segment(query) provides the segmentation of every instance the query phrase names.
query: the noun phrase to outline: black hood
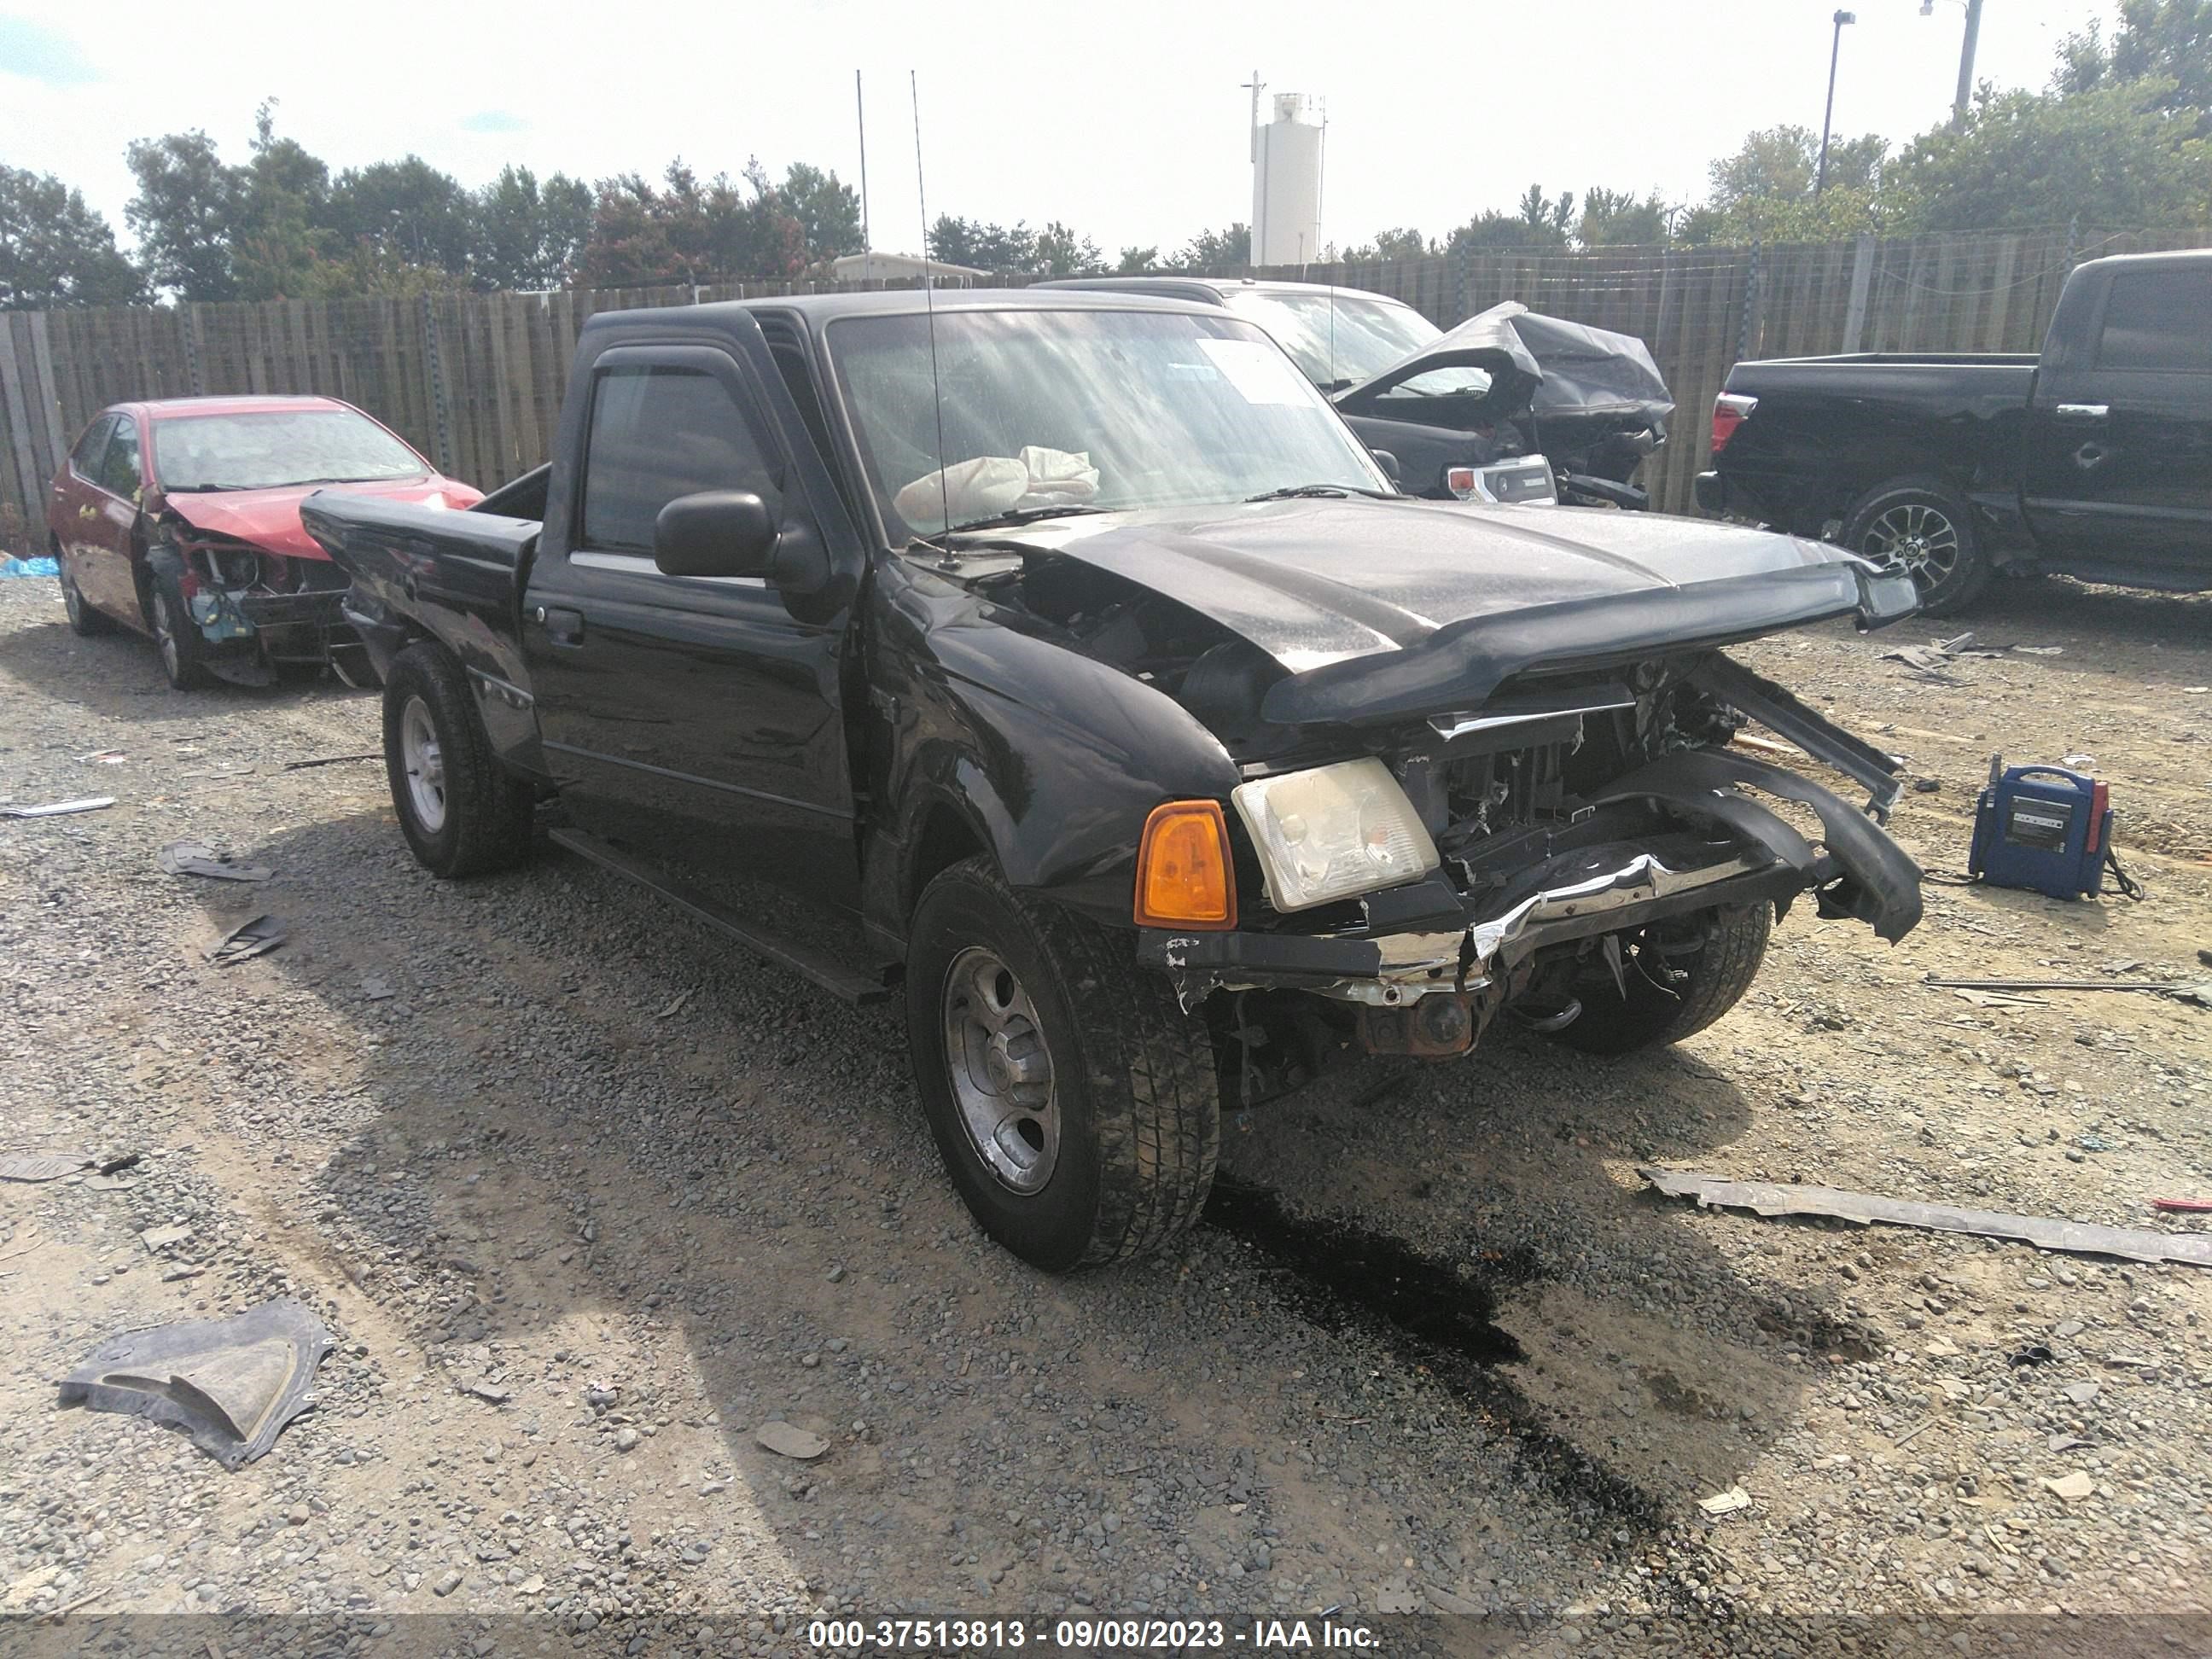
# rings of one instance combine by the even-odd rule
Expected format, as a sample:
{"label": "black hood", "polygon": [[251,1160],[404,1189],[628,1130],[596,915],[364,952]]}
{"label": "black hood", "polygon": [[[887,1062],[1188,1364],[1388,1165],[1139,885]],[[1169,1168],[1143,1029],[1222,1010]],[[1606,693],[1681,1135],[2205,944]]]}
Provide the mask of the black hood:
{"label": "black hood", "polygon": [[[1080,561],[1176,599],[1266,651],[1293,675],[1268,696],[1270,720],[1370,720],[1407,712],[1407,702],[1479,703],[1504,676],[1539,664],[1592,661],[1740,639],[1827,617],[1856,614],[1867,625],[1911,613],[1911,589],[1837,549],[1781,535],[1655,515],[1357,498],[1320,498],[1127,514],[1040,523],[989,539]],[[1468,660],[1467,647],[1479,641],[1482,661]]]}

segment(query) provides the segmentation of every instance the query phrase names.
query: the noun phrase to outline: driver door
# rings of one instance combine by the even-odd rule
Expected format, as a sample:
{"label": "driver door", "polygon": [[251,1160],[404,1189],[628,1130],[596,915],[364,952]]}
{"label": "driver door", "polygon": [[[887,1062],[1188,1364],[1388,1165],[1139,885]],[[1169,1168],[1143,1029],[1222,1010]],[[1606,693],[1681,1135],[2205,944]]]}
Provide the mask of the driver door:
{"label": "driver door", "polygon": [[838,693],[846,617],[800,622],[769,578],[669,576],[653,562],[653,521],[668,501],[704,490],[751,490],[769,505],[787,539],[818,534],[780,431],[768,416],[756,372],[720,348],[686,344],[618,347],[601,353],[588,370],[582,464],[572,475],[567,549],[541,548],[525,606],[524,642],[548,762],[577,821],[592,832],[708,873],[775,878],[843,908],[858,903],[854,808]]}

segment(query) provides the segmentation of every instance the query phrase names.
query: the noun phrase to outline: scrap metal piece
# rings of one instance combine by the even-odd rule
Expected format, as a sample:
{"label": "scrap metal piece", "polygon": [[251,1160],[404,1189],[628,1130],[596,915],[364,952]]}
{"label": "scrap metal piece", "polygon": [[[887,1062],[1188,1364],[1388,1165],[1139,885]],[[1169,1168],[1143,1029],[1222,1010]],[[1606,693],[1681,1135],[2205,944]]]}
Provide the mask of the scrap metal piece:
{"label": "scrap metal piece", "polygon": [[274,871],[269,866],[235,863],[230,855],[197,841],[184,840],[164,844],[158,854],[158,866],[165,873],[197,875],[218,879],[257,883],[270,879]]}
{"label": "scrap metal piece", "polygon": [[1730,1181],[1717,1176],[1639,1168],[1638,1175],[1668,1197],[1694,1197],[1701,1207],[1747,1208],[1763,1216],[1824,1215],[1864,1224],[1876,1223],[2016,1240],[2048,1250],[2212,1267],[2212,1234],[2176,1235],[1933,1205],[1810,1185]]}
{"label": "scrap metal piece", "polygon": [[49,1182],[93,1166],[94,1161],[84,1156],[26,1153],[0,1156],[0,1180],[33,1183]]}
{"label": "scrap metal piece", "polygon": [[0,817],[15,818],[35,818],[84,812],[110,807],[117,803],[114,797],[93,797],[29,806],[0,805]]}
{"label": "scrap metal piece", "polygon": [[228,966],[267,952],[283,943],[287,936],[283,924],[272,916],[264,914],[239,925],[205,952],[208,961],[218,966]]}
{"label": "scrap metal piece", "polygon": [[181,1322],[140,1331],[105,1342],[60,1382],[60,1403],[137,1414],[185,1429],[196,1444],[228,1468],[235,1469],[265,1455],[283,1426],[313,1404],[310,1390],[317,1368],[334,1345],[328,1330],[305,1305],[295,1300],[279,1298],[226,1320]]}

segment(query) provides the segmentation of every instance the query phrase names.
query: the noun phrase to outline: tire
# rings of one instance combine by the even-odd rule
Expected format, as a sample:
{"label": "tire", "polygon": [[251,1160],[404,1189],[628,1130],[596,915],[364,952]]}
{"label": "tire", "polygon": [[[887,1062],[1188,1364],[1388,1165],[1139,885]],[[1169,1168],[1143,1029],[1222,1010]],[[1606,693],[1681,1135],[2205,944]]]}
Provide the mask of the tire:
{"label": "tire", "polygon": [[501,869],[523,862],[532,851],[535,791],[499,765],[469,691],[465,675],[451,654],[434,644],[417,642],[401,652],[393,663],[384,696],[384,744],[391,793],[403,833],[418,861],[441,878],[457,878]]}
{"label": "tire", "polygon": [[66,556],[56,544],[52,555],[57,561],[59,583],[70,628],[77,635],[88,637],[112,634],[118,626],[113,620],[93,606],[84,599],[73,574]]}
{"label": "tire", "polygon": [[1559,1041],[1588,1054],[1615,1056],[1675,1042],[1703,1030],[1729,1012],[1748,991],[1760,967],[1772,926],[1772,906],[1763,902],[1703,912],[1685,920],[1699,925],[1696,930],[1662,924],[1624,940],[1622,968],[1626,997],[1604,967],[1578,987],[1583,1012],[1556,1034]]}
{"label": "tire", "polygon": [[[1127,940],[1087,919],[1012,892],[988,860],[976,858],[946,869],[928,885],[915,913],[905,979],[910,1053],[926,1114],[954,1186],[988,1235],[1024,1261],[1052,1273],[1103,1265],[1170,1246],[1197,1220],[1211,1187],[1219,1149],[1219,1097],[1210,1042],[1201,1023],[1181,1012],[1164,981],[1138,970]],[[981,1137],[969,1127],[971,1111],[978,1122],[998,1119],[1001,1133]]]}
{"label": "tire", "polygon": [[167,683],[176,690],[189,690],[206,686],[212,681],[204,662],[201,639],[179,584],[172,575],[156,574],[150,580],[148,596],[148,617]]}
{"label": "tire", "polygon": [[1846,514],[1839,541],[1844,547],[1887,568],[1903,568],[1912,574],[1925,614],[1947,617],[1963,610],[1981,594],[1990,578],[1991,569],[1979,544],[1968,505],[1942,481],[1929,475],[1890,479],[1862,496]]}

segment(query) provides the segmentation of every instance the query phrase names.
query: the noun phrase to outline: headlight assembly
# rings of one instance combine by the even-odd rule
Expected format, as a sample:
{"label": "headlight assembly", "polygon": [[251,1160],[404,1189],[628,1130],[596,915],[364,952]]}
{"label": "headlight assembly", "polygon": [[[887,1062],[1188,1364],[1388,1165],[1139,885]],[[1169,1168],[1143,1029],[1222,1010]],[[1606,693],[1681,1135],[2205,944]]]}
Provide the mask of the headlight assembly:
{"label": "headlight assembly", "polygon": [[1368,758],[1247,782],[1234,790],[1231,799],[1257,850],[1267,897],[1277,911],[1288,913],[1414,880],[1438,867],[1436,845],[1400,785],[1380,760]]}

